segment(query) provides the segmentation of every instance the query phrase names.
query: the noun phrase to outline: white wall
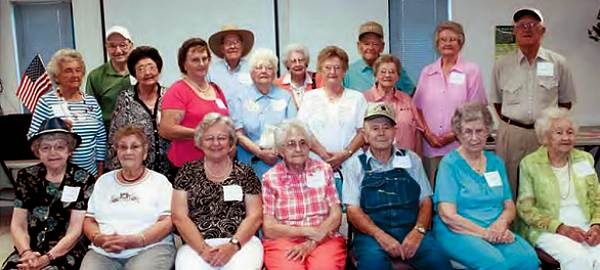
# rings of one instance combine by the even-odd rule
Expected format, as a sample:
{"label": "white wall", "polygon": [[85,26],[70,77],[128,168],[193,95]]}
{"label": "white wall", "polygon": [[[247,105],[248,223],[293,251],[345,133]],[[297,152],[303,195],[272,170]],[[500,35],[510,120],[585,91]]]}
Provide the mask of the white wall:
{"label": "white wall", "polygon": [[478,64],[482,71],[487,90],[490,91],[491,73],[493,65],[494,45],[494,25],[510,25],[512,21],[512,13],[518,8],[524,6],[531,6],[540,9],[544,16],[545,24],[547,29],[543,43],[544,47],[560,53],[566,57],[572,70],[577,91],[577,102],[574,107],[574,113],[579,124],[599,125],[600,121],[598,105],[600,101],[600,78],[597,66],[600,64],[600,43],[593,41],[587,37],[587,29],[597,23],[596,16],[600,7],[600,0],[504,0],[500,1],[480,0],[452,0],[452,19],[462,24],[466,35],[466,42],[463,52],[465,58]]}

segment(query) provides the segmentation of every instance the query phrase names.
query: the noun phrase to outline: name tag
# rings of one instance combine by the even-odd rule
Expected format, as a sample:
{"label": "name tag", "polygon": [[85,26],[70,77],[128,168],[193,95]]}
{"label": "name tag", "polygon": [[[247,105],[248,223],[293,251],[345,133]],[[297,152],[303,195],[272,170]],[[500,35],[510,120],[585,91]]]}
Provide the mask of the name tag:
{"label": "name tag", "polygon": [[66,103],[64,101],[63,103],[51,105],[52,110],[55,117],[68,117],[72,116],[72,115]]}
{"label": "name tag", "polygon": [[61,200],[63,202],[73,202],[77,200],[80,191],[80,187],[64,186],[62,193]]}
{"label": "name tag", "polygon": [[237,185],[227,185],[223,187],[224,201],[242,201],[243,197],[243,192],[241,186]]}
{"label": "name tag", "polygon": [[408,155],[401,156],[395,155],[393,157],[393,167],[396,168],[400,168],[407,169],[412,167],[411,161]]}
{"label": "name tag", "polygon": [[215,102],[218,108],[222,109],[226,109],[226,107],[224,103],[221,99],[215,99]]}
{"label": "name tag", "polygon": [[502,186],[502,181],[498,171],[494,171],[492,172],[486,172],[484,175],[486,181],[489,187],[495,187]]}
{"label": "name tag", "polygon": [[457,72],[451,72],[449,76],[449,82],[452,84],[463,85],[465,82],[465,74]]}
{"label": "name tag", "polygon": [[320,170],[318,170],[311,173],[313,174],[307,175],[307,186],[311,188],[319,188],[324,186],[325,184],[325,175],[324,171]]}
{"label": "name tag", "polygon": [[283,111],[286,107],[286,101],[284,100],[273,100],[271,103],[271,105],[274,111],[278,112]]}
{"label": "name tag", "polygon": [[537,76],[545,76],[550,77],[554,76],[554,64],[550,62],[541,62],[537,63],[537,73],[536,71]]}
{"label": "name tag", "polygon": [[245,110],[249,112],[258,112],[260,110],[260,106],[255,102],[251,100],[247,100],[244,105]]}
{"label": "name tag", "polygon": [[594,170],[592,166],[586,161],[581,161],[574,164],[573,165],[573,169],[577,176],[582,177],[594,174]]}

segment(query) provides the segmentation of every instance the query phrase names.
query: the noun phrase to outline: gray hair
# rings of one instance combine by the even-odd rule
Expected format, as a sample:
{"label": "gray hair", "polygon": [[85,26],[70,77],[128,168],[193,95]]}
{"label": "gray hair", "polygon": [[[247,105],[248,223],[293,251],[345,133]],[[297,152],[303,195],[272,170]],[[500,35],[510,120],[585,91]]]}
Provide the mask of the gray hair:
{"label": "gray hair", "polygon": [[77,51],[73,49],[67,48],[63,48],[56,51],[50,60],[47,67],[47,71],[50,78],[54,83],[57,83],[56,78],[60,73],[62,64],[66,62],[73,61],[77,61],[81,64],[83,73],[84,75],[86,70],[85,63],[81,54]]}
{"label": "gray hair", "polygon": [[196,128],[194,132],[194,143],[196,147],[200,148],[201,144],[201,140],[204,133],[207,129],[219,123],[224,123],[228,128],[228,133],[230,141],[232,146],[237,144],[237,137],[235,133],[235,129],[234,124],[231,118],[220,114],[215,112],[212,112],[205,115],[202,121]]}
{"label": "gray hair", "polygon": [[287,63],[290,59],[290,56],[292,52],[294,52],[303,53],[306,63],[307,66],[309,63],[310,58],[308,48],[304,45],[297,43],[293,43],[287,45],[284,50],[284,58],[283,60],[287,69]]}
{"label": "gray hair", "polygon": [[576,133],[579,127],[575,122],[570,111],[566,108],[552,107],[548,107],[541,111],[540,115],[536,120],[534,126],[537,138],[540,143],[544,145],[544,140],[546,136],[550,130],[553,122],[560,119],[564,119],[569,121],[572,125]]}
{"label": "gray hair", "polygon": [[263,48],[259,48],[254,51],[250,57],[249,62],[250,71],[265,63],[271,65],[273,68],[274,72],[277,72],[278,63],[278,59],[276,55],[274,54],[272,50]]}
{"label": "gray hair", "polygon": [[313,137],[311,133],[304,123],[296,119],[288,119],[283,121],[279,124],[275,130],[274,135],[275,141],[275,145],[277,149],[284,147],[286,143],[286,140],[292,131],[295,131],[300,133],[304,136],[308,143],[312,142]]}
{"label": "gray hair", "polygon": [[478,102],[468,102],[457,108],[451,120],[452,131],[457,135],[462,133],[462,124],[466,122],[470,122],[480,120],[482,120],[485,126],[488,130],[492,130],[493,122],[492,116],[487,106]]}
{"label": "gray hair", "polygon": [[30,146],[31,150],[36,157],[39,158],[39,150],[40,146],[43,141],[62,140],[63,140],[67,143],[67,147],[69,151],[69,152],[73,152],[75,150],[77,143],[77,141],[74,136],[64,133],[57,132],[55,133],[43,134],[38,138],[33,141]]}

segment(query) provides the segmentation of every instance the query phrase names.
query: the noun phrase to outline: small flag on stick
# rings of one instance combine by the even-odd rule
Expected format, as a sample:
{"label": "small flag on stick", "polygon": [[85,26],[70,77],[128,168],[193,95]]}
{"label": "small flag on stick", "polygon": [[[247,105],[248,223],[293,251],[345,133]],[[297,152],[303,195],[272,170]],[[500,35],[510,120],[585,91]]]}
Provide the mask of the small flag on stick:
{"label": "small flag on stick", "polygon": [[34,111],[38,100],[44,93],[50,89],[52,85],[41,58],[39,54],[37,54],[26,69],[16,93],[16,95],[22,102],[27,109],[32,112]]}

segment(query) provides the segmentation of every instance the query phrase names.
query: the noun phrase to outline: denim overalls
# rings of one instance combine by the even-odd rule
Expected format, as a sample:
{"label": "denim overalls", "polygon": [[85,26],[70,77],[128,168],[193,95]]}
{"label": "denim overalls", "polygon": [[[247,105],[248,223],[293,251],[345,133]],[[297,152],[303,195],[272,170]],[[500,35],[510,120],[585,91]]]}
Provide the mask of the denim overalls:
{"label": "denim overalls", "polygon": [[[396,168],[382,172],[373,172],[365,154],[360,154],[359,159],[365,174],[360,186],[360,207],[378,227],[393,237],[401,243],[405,237],[415,227],[419,208],[421,188],[415,179],[404,168]],[[373,237],[356,231],[353,243],[355,255],[358,261],[358,269],[391,269],[391,258]],[[415,255],[408,262],[419,269],[452,269],[449,263],[448,258],[438,245],[430,234],[426,234],[421,243]],[[403,156],[407,154],[403,149],[394,153],[395,156]]]}

